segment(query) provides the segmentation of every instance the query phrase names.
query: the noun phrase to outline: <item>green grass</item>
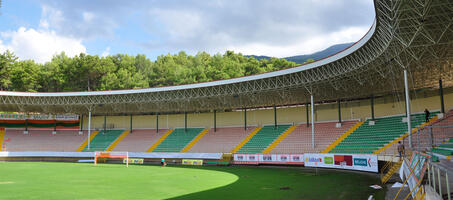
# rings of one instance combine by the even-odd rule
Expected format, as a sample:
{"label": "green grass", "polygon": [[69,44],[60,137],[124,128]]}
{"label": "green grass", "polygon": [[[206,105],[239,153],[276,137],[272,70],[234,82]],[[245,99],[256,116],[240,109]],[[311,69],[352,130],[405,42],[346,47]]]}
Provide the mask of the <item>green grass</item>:
{"label": "green grass", "polygon": [[114,164],[103,164],[95,167],[91,164],[76,163],[0,162],[0,199],[147,199],[246,199],[283,199],[287,200],[296,199],[366,199],[371,194],[375,193],[376,199],[384,199],[385,192],[381,190],[377,192],[368,186],[379,183],[379,179],[375,176],[365,173],[361,173],[344,171],[322,170],[316,176],[312,169],[300,168],[225,167],[211,166],[196,167],[170,166],[163,168],[159,166],[146,166],[132,165],[126,169],[124,165]]}

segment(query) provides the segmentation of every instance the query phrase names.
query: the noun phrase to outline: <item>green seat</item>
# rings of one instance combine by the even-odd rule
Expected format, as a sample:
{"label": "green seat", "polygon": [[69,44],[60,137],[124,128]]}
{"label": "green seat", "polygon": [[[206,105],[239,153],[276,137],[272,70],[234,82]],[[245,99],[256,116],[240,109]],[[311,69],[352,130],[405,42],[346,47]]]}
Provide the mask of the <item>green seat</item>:
{"label": "green seat", "polygon": [[176,128],[178,129],[174,129],[172,133],[153,150],[153,152],[180,152],[202,131],[203,131],[203,128],[187,128],[187,130],[183,128]]}
{"label": "green seat", "polygon": [[435,153],[447,156],[453,155],[453,151],[452,150],[448,150],[444,149],[433,148],[432,151],[434,153]]}
{"label": "green seat", "polygon": [[[375,125],[370,126],[369,123],[370,119],[368,120],[342,141],[334,148],[329,153],[372,153],[388,144],[396,139],[400,137],[407,132],[407,123],[401,121],[406,115],[398,115],[400,116],[395,116],[379,118],[375,118]],[[411,119],[411,123],[412,129],[420,125],[425,122],[425,115],[422,113],[412,115]],[[430,116],[435,116],[436,113],[432,113],[434,114]]]}
{"label": "green seat", "polygon": [[237,153],[261,153],[265,149],[276,139],[292,125],[278,125],[277,127],[273,126],[265,126],[252,137]]}
{"label": "green seat", "polygon": [[84,152],[105,151],[124,131],[125,130],[108,130],[104,131],[102,130],[91,140],[90,144],[90,148],[89,150],[87,146],[83,149],[83,153]]}

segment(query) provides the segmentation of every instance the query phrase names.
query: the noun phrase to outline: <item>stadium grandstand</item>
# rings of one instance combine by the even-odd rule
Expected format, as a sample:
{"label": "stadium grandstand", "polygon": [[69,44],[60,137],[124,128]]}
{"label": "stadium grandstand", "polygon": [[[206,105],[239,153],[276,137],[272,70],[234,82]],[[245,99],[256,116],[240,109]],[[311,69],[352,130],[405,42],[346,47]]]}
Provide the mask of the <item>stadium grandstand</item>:
{"label": "stadium grandstand", "polygon": [[[383,174],[396,172],[396,166],[412,171],[416,155],[422,155],[429,159],[422,160],[424,169],[415,179],[415,183],[410,183],[413,174],[406,173],[402,181],[408,180],[414,199],[426,194],[450,197],[448,173],[452,172],[453,166],[449,161],[453,153],[453,3],[448,0],[414,1],[405,0],[397,1],[374,0],[376,17],[368,32],[358,41],[344,50],[326,58],[291,68],[266,73],[216,81],[191,84],[141,89],[76,92],[51,92],[47,93],[0,91],[0,132],[0,160],[22,159],[54,160],[58,158],[68,161],[93,158],[89,152],[127,152],[150,162],[158,162],[163,156],[175,163],[182,163],[184,159],[196,159],[219,164],[260,164],[256,161],[238,162],[236,155],[280,155],[307,154],[298,164],[307,163],[309,154],[376,155],[380,168],[384,165],[389,169],[380,169]],[[398,142],[402,142],[411,154],[403,161],[397,157]],[[292,164],[280,159],[274,163],[264,160],[265,164]],[[425,109],[431,113],[426,117]]]}

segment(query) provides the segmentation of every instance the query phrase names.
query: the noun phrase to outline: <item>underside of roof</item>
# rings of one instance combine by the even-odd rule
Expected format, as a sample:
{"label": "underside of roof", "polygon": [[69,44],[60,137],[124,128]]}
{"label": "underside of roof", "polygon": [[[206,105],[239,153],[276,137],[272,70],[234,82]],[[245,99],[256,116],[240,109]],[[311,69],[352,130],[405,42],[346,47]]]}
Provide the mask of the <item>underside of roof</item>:
{"label": "underside of roof", "polygon": [[179,86],[133,90],[90,92],[52,93],[0,92],[0,111],[54,113],[70,113],[83,114],[90,111],[95,114],[126,114],[180,112],[198,112],[216,110],[227,110],[240,108],[297,104],[308,102],[312,94],[317,102],[341,99],[362,98],[371,96],[391,93],[395,91],[402,91],[404,87],[403,70],[408,69],[410,89],[436,88],[441,78],[446,87],[453,86],[453,0],[375,0],[376,19],[369,32],[357,43],[340,53],[310,64],[274,72],[240,78]]}

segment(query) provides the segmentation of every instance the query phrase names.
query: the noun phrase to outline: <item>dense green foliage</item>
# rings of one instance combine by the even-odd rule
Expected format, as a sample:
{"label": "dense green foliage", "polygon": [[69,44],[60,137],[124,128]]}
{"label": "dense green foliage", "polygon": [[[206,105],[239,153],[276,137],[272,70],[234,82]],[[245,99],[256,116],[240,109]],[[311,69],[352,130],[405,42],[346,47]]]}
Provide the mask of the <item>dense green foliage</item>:
{"label": "dense green foliage", "polygon": [[246,57],[228,50],[224,55],[218,54],[212,56],[205,52],[201,52],[194,56],[187,55],[184,51],[174,55],[159,56],[154,62],[142,55],[132,56],[120,54],[104,57],[94,56],[83,54],[70,58],[63,53],[54,56],[52,60],[44,64],[40,64],[30,60],[21,61],[11,52],[7,51],[0,55],[0,90],[40,92],[89,91],[142,88],[175,85],[203,82],[237,77],[293,67],[297,64],[284,59],[272,58],[268,60],[258,60],[252,57]]}
{"label": "dense green foliage", "polygon": [[164,168],[157,166],[142,166],[132,165],[127,168],[123,165],[117,164],[102,164],[95,167],[90,163],[57,163],[35,162],[0,162],[0,170],[2,174],[0,178],[0,199],[20,200],[25,199],[98,199],[140,199],[209,200],[213,199],[220,200],[257,199],[264,200],[283,199],[287,200],[300,199],[309,200],[314,199],[331,200],[339,200],[343,199],[352,200],[367,199],[372,193],[376,199],[384,199],[385,190],[374,190],[368,186],[380,183],[380,179],[375,174],[318,169],[316,173],[314,169],[300,167],[294,168],[244,167],[237,166],[231,167],[204,166],[196,167],[168,166]]}

